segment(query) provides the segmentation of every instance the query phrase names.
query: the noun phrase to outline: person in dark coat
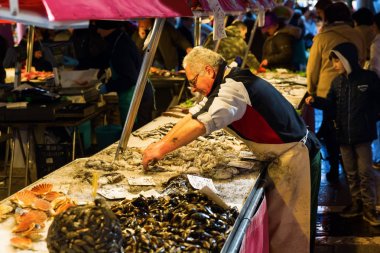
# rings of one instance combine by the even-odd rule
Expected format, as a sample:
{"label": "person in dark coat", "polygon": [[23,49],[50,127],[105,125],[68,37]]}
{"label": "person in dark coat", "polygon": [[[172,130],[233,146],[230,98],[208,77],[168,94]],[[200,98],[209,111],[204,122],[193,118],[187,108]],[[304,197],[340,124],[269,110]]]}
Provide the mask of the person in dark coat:
{"label": "person in dark coat", "polygon": [[5,83],[6,76],[6,72],[3,65],[3,61],[5,57],[8,46],[7,40],[2,36],[0,34],[0,83]]}
{"label": "person in dark coat", "polygon": [[361,216],[373,226],[380,226],[380,219],[376,211],[376,194],[375,179],[372,168],[372,159],[371,142],[377,137],[376,124],[377,109],[376,104],[380,95],[380,81],[375,72],[362,69],[358,62],[358,51],[355,45],[348,42],[337,44],[330,52],[330,59],[333,63],[334,69],[340,74],[333,81],[326,98],[311,96],[307,98],[305,102],[317,108],[327,110],[332,110],[335,117],[334,121],[337,133],[338,140],[352,200],[352,204],[343,209],[341,216],[348,218],[357,216]]}
{"label": "person in dark coat", "polygon": [[[179,70],[179,60],[177,50],[178,48],[183,50],[187,53],[191,51],[192,45],[184,36],[169,23],[165,22],[159,42],[155,56],[153,66],[169,70]],[[143,53],[144,49],[144,43],[147,38],[150,31],[153,27],[153,19],[144,19],[138,21],[138,30],[132,35],[132,39],[135,43],[141,54]]]}
{"label": "person in dark coat", "polygon": [[266,14],[264,27],[261,28],[262,31],[268,35],[264,43],[263,48],[263,54],[262,59],[261,66],[269,68],[284,68],[292,70],[297,70],[298,67],[296,65],[294,55],[295,57],[295,48],[294,46],[299,39],[300,39],[302,34],[302,30],[297,27],[287,25],[281,20],[277,17],[275,13],[271,12],[267,12]]}
{"label": "person in dark coat", "polygon": [[[142,63],[142,59],[134,43],[125,31],[121,30],[121,22],[113,21],[105,21],[96,21],[95,25],[99,34],[105,39],[106,43],[109,62],[109,66],[111,70],[111,76],[109,80],[99,88],[100,93],[104,93],[114,91],[118,93],[120,115],[122,124],[125,122],[132,99],[135,88]],[[136,129],[148,123],[152,120],[152,113],[154,105],[153,96],[153,90],[151,85],[147,82],[133,129]]]}

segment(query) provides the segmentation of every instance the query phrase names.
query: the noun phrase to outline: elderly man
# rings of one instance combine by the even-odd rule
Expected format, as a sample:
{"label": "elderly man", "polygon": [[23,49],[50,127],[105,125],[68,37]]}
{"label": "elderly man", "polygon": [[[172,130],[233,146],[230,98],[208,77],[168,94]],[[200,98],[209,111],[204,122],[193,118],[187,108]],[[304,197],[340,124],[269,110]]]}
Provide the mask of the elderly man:
{"label": "elderly man", "polygon": [[[183,65],[192,90],[202,93],[204,97],[200,103],[191,109],[190,114],[180,120],[166,136],[159,141],[148,146],[143,155],[143,164],[145,168],[152,162],[159,160],[166,154],[194,140],[199,136],[208,134],[215,130],[226,127],[229,131],[245,142],[253,152],[263,159],[271,161],[268,171],[268,186],[266,192],[268,202],[270,243],[271,252],[309,252],[310,234],[310,224],[316,224],[314,219],[310,222],[310,209],[314,210],[312,216],[316,214],[318,188],[319,188],[320,165],[319,144],[315,137],[308,131],[304,123],[292,106],[274,87],[264,80],[254,75],[248,70],[228,67],[222,56],[208,49],[196,47],[184,58]],[[309,170],[311,162],[313,170]],[[313,225],[311,231],[316,227]]]}

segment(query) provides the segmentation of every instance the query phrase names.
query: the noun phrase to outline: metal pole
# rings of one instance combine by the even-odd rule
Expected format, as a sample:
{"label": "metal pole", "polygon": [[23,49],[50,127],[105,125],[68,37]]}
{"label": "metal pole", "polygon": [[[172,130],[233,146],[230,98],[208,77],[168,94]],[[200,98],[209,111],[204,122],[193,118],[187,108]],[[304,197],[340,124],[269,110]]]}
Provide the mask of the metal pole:
{"label": "metal pole", "polygon": [[242,68],[244,68],[246,64],[248,56],[251,46],[253,42],[254,35],[257,29],[258,22],[258,18],[257,17],[254,23],[254,25],[251,30],[250,36],[247,47],[243,60],[241,67]]}
{"label": "metal pole", "polygon": [[201,44],[201,17],[196,17],[195,15],[194,20],[194,44],[195,48],[196,46],[200,46]]}
{"label": "metal pole", "polygon": [[33,49],[35,33],[35,27],[33,26],[29,26],[28,32],[27,43],[27,56],[26,67],[26,71],[28,74],[31,70],[33,55]]}
{"label": "metal pole", "polygon": [[115,160],[119,159],[119,154],[125,151],[127,146],[128,142],[134,123],[138,110],[145,87],[147,81],[149,70],[153,62],[154,57],[163,28],[165,22],[165,18],[157,18],[155,21],[152,32],[151,39],[145,52],[143,61],[138,78],[132,99],[122,133],[115,155]]}

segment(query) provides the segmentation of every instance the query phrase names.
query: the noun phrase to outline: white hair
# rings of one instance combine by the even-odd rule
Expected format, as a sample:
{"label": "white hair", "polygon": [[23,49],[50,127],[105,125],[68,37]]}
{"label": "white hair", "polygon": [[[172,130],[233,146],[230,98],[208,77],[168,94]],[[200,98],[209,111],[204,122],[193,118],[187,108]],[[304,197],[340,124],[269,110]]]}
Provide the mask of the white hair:
{"label": "white hair", "polygon": [[199,46],[198,47],[194,47],[185,57],[183,61],[183,65],[184,69],[187,65],[191,70],[191,71],[196,73],[200,73],[204,70],[206,66],[210,66],[212,67],[217,71],[220,65],[225,61],[223,57],[219,54],[209,49]]}

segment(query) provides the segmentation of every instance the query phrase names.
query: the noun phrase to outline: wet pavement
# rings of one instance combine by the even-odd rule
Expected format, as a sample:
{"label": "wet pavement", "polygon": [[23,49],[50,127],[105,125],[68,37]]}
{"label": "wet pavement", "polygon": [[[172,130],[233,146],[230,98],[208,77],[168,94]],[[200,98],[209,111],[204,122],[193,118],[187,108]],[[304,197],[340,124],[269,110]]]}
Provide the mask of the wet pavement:
{"label": "wet pavement", "polygon": [[[329,170],[329,166],[328,161],[323,159],[322,162],[322,171],[321,184],[319,194],[319,201],[316,240],[316,253],[371,253],[380,253],[380,227],[374,227],[370,225],[360,217],[350,218],[343,218],[339,216],[339,212],[347,205],[349,205],[351,201],[348,187],[342,167],[340,167],[339,174],[339,182],[335,184],[329,183],[326,179],[326,174]],[[380,211],[380,170],[375,170],[377,186],[377,210]],[[322,150],[322,156],[327,157],[324,147]],[[318,125],[319,116],[317,112],[316,117],[316,121]]]}

